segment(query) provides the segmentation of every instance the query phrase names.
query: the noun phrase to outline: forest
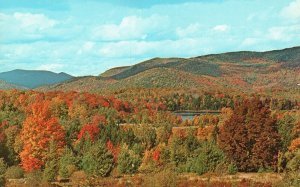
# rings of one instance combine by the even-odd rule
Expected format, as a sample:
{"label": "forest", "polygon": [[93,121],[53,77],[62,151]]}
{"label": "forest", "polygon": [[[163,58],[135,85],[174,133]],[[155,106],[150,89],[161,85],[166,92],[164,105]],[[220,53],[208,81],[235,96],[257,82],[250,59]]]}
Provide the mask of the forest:
{"label": "forest", "polygon": [[[0,91],[0,179],[1,185],[20,179],[26,178],[28,186],[48,185],[67,182],[81,183],[85,186],[182,186],[189,184],[182,176],[193,174],[200,176],[228,175],[233,176],[239,173],[277,173],[283,178],[275,183],[269,182],[260,182],[244,179],[240,181],[192,181],[190,185],[207,186],[293,186],[300,185],[299,177],[300,167],[300,101],[274,98],[258,95],[234,95],[219,93],[188,93],[171,92],[146,89],[130,89],[107,94],[95,94],[84,92],[63,92],[59,91],[47,92],[10,90],[11,91]],[[180,110],[193,110],[220,111],[218,115],[208,114],[197,116],[190,120],[184,120],[172,112]],[[126,182],[120,183],[114,183],[114,178],[127,176],[131,179]]]}

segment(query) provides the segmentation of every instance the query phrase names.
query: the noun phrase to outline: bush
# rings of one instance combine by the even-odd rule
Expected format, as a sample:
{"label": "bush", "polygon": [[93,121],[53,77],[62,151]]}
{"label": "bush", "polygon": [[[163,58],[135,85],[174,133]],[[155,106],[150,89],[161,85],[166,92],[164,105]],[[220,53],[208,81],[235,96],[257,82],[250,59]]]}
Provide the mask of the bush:
{"label": "bush", "polygon": [[6,171],[5,176],[6,179],[19,179],[24,177],[24,170],[19,166],[13,166],[9,167]]}
{"label": "bush", "polygon": [[150,187],[175,187],[177,182],[177,175],[175,171],[168,169],[167,169],[155,174],[151,177],[147,177],[144,182],[143,185],[143,186]]}
{"label": "bush", "polygon": [[237,173],[238,172],[238,168],[237,167],[234,163],[230,163],[228,166],[227,171],[228,174],[233,175]]}
{"label": "bush", "polygon": [[25,176],[27,179],[27,184],[32,187],[39,187],[41,185],[42,181],[43,174],[42,171],[38,170],[36,170],[32,172],[26,174]]}
{"label": "bush", "polygon": [[75,171],[70,177],[70,181],[72,181],[72,183],[77,185],[80,186],[81,186],[81,183],[84,183],[87,179],[87,177],[84,171]]}
{"label": "bush", "polygon": [[118,158],[118,171],[123,174],[130,174],[135,173],[138,169],[141,163],[141,160],[139,156],[135,154],[134,153],[134,152],[127,149],[128,148],[123,148]]}
{"label": "bush", "polygon": [[82,169],[88,174],[91,175],[101,176],[104,177],[109,175],[113,168],[113,155],[106,148],[103,144],[98,142],[90,147],[87,153],[83,155],[81,162]]}
{"label": "bush", "polygon": [[285,187],[289,186],[294,187],[299,187],[300,185],[300,173],[298,172],[288,172],[283,175],[283,180],[279,182],[279,183],[274,186],[279,187]]}

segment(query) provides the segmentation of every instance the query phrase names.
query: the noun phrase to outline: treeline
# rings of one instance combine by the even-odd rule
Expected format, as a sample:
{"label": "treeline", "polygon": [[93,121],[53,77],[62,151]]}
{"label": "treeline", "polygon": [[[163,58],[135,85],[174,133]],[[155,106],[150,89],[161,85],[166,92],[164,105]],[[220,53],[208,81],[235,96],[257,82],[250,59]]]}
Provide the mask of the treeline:
{"label": "treeline", "polygon": [[[141,89],[130,89],[128,90],[122,90],[114,93],[116,96],[122,98],[120,99],[129,100],[133,103],[142,103],[140,102],[149,103],[153,103],[157,104],[160,103],[165,105],[167,110],[171,111],[186,110],[220,110],[225,107],[234,108],[234,104],[243,98],[248,96],[244,95],[236,95],[220,93],[208,93],[198,92],[200,93],[194,91],[190,93],[185,93],[183,90],[177,93],[173,90]],[[298,100],[281,99],[266,97],[262,97],[259,99],[269,105],[272,110],[287,110],[298,109],[300,108],[300,104]]]}
{"label": "treeline", "polygon": [[[35,181],[52,181],[58,178],[67,179],[79,171],[83,171],[88,176],[93,177],[100,176],[105,177],[114,174],[128,174],[152,172],[166,168],[171,168],[175,172],[191,172],[201,174],[209,172],[217,172],[233,174],[238,171],[249,172],[265,171],[292,172],[299,173],[300,164],[300,115],[299,110],[282,111],[271,111],[269,100],[256,97],[240,97],[233,102],[232,108],[225,105],[220,116],[203,116],[197,117],[191,122],[198,128],[178,127],[183,123],[180,119],[168,111],[167,100],[173,97],[175,102],[180,101],[180,106],[184,106],[192,100],[190,96],[180,95],[165,96],[157,98],[144,97],[132,98],[132,102],[126,101],[125,96],[117,95],[119,99],[113,96],[103,96],[95,94],[71,92],[51,92],[45,93],[29,91],[25,92],[15,91],[0,92],[0,178],[3,183],[5,179],[19,178],[36,176]],[[211,101],[216,97],[203,95],[201,101],[207,100]],[[225,95],[220,101],[231,101]]]}

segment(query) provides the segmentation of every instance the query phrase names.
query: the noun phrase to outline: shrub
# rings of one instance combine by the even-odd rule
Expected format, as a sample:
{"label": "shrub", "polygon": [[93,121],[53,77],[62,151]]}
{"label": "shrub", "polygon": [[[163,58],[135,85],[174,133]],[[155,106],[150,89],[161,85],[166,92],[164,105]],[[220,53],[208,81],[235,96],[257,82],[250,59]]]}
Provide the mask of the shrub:
{"label": "shrub", "polygon": [[147,177],[144,181],[143,186],[150,187],[175,187],[177,182],[177,176],[176,172],[170,169],[167,169],[162,171],[158,173],[157,173],[150,177]]}
{"label": "shrub", "polygon": [[43,172],[39,170],[35,170],[35,171],[28,173],[25,174],[25,176],[27,179],[27,183],[29,186],[36,187],[40,186],[40,185],[42,182]]}
{"label": "shrub", "polygon": [[123,148],[118,158],[118,170],[120,173],[129,174],[135,173],[138,169],[141,163],[141,158],[132,151],[128,150],[127,148]]}
{"label": "shrub", "polygon": [[228,174],[233,175],[237,173],[238,172],[238,168],[237,167],[234,163],[230,163],[228,166],[227,171]]}
{"label": "shrub", "polygon": [[9,167],[6,171],[5,176],[6,179],[19,179],[24,177],[24,170],[19,166],[13,166]]}
{"label": "shrub", "polygon": [[80,186],[80,184],[85,182],[87,179],[87,177],[84,171],[75,171],[70,177],[70,181],[73,181],[71,182],[77,185]]}
{"label": "shrub", "polygon": [[113,168],[113,156],[110,151],[107,150],[104,144],[98,142],[90,147],[86,154],[83,155],[81,162],[82,169],[88,174],[91,175],[101,176],[104,177],[109,175]]}

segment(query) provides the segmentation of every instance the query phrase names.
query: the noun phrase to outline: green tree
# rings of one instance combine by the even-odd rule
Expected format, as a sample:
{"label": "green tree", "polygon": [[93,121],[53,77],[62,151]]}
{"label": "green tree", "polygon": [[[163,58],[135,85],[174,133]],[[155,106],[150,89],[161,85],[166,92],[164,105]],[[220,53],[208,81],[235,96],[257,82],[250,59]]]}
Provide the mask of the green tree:
{"label": "green tree", "polygon": [[278,127],[278,131],[281,137],[281,141],[282,145],[281,147],[283,152],[286,152],[288,150],[288,146],[290,145],[292,138],[292,133],[293,125],[295,122],[295,121],[292,116],[288,115],[285,115],[283,118],[277,121]]}
{"label": "green tree", "polygon": [[216,145],[213,141],[209,141],[209,142],[206,141],[202,143],[200,147],[197,151],[198,155],[191,160],[187,165],[187,170],[192,172],[196,172],[197,174],[201,175],[210,171],[210,172],[214,172],[218,165],[224,163],[225,161],[225,156],[223,152]]}
{"label": "green tree", "polygon": [[134,151],[130,150],[126,147],[123,147],[119,156],[118,157],[118,162],[117,160],[118,165],[118,169],[120,173],[129,174],[135,173],[138,169],[141,163],[141,157],[140,159],[139,155],[135,154]]}
{"label": "green tree", "polygon": [[58,169],[58,165],[59,155],[57,153],[57,148],[54,142],[52,142],[50,143],[49,152],[45,166],[45,168],[43,172],[43,179],[46,181],[54,181],[57,175]]}
{"label": "green tree", "polygon": [[77,160],[71,149],[67,148],[66,148],[63,155],[62,156],[59,161],[59,176],[63,178],[69,178],[74,170],[76,169],[76,166]]}
{"label": "green tree", "polygon": [[114,161],[113,160],[113,156],[110,151],[108,151],[103,143],[97,142],[89,148],[87,152],[83,155],[81,162],[81,166],[84,171],[88,174],[90,175],[101,176],[103,177],[108,176],[113,168]]}

